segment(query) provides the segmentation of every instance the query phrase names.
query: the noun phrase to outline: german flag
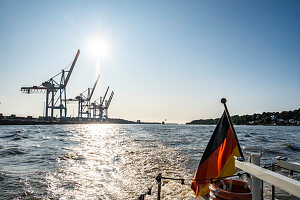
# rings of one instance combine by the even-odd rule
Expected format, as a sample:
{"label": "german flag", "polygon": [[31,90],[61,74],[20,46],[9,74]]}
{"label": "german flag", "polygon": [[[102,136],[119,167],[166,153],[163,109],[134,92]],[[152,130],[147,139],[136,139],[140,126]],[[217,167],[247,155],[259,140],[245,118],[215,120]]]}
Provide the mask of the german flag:
{"label": "german flag", "polygon": [[192,191],[193,189],[197,196],[204,196],[208,194],[209,190],[209,178],[216,178],[230,176],[236,173],[234,166],[234,156],[239,157],[243,157],[243,155],[236,135],[233,127],[229,118],[229,113],[227,117],[226,110],[225,110],[213,133],[213,134],[205,150],[197,170],[191,185]]}

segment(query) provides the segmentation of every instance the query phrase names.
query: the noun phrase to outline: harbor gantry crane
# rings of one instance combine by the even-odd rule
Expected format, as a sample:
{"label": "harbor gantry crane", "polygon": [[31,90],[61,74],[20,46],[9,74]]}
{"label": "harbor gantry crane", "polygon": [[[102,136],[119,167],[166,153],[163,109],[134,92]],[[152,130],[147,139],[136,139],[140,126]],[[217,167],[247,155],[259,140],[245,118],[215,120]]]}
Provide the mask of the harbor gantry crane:
{"label": "harbor gantry crane", "polygon": [[[78,101],[78,118],[80,119],[82,118],[84,114],[88,117],[86,118],[91,118],[91,110],[92,110],[90,102],[91,99],[95,90],[95,88],[97,84],[100,77],[100,75],[98,75],[97,79],[93,87],[91,88],[89,88],[80,94],[79,96],[75,97],[75,99],[70,99],[67,101]],[[88,92],[87,93],[87,94],[84,93]]]}
{"label": "harbor gantry crane", "polygon": [[108,87],[104,95],[104,96],[99,98],[100,100],[98,104],[97,100],[99,99],[96,99],[92,104],[93,114],[93,118],[97,118],[98,116],[98,118],[101,122],[103,118],[104,104],[103,104],[104,102],[109,89],[109,85]]}
{"label": "harbor gantry crane", "polygon": [[[45,91],[46,91],[45,113],[45,118],[53,120],[54,112],[54,110],[59,110],[60,114],[60,118],[62,121],[62,118],[67,116],[66,95],[66,87],[71,75],[80,53],[80,52],[79,48],[78,50],[75,57],[69,70],[66,70],[62,69],[62,71],[53,77],[48,80],[44,82],[39,86],[25,87],[21,87],[21,91],[28,94],[35,93],[39,93]],[[60,81],[56,81],[55,78],[59,76],[60,74],[61,76]],[[50,112],[50,117],[49,114],[49,110]]]}
{"label": "harbor gantry crane", "polygon": [[113,96],[114,96],[114,92],[112,91],[110,96],[108,100],[106,102],[105,100],[104,113],[104,117],[103,115],[104,120],[107,120],[108,118],[108,109],[112,100]]}

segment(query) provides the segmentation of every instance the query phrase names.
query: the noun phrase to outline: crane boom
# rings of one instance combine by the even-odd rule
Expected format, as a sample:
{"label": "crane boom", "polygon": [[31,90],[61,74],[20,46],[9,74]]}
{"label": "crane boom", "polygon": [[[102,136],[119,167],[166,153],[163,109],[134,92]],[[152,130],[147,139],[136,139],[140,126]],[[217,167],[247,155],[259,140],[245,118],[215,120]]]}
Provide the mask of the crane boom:
{"label": "crane boom", "polygon": [[109,100],[108,100],[105,108],[108,109],[112,99],[114,95],[114,94],[113,90],[110,96]]}
{"label": "crane boom", "polygon": [[48,89],[46,87],[34,86],[32,87],[21,87],[21,90],[22,92],[30,94],[32,91],[44,90]]}
{"label": "crane boom", "polygon": [[103,103],[105,100],[107,93],[109,89],[109,85],[102,100],[100,103],[100,105],[103,105]]}
{"label": "crane boom", "polygon": [[77,61],[78,57],[80,53],[80,52],[79,48],[74,59],[71,66],[66,78],[64,82],[63,88],[65,88],[66,87],[70,77],[72,73],[74,67]]}
{"label": "crane boom", "polygon": [[91,99],[94,92],[96,86],[100,77],[100,75],[98,75],[97,79],[92,89],[90,96],[89,95],[88,100],[90,100]]}

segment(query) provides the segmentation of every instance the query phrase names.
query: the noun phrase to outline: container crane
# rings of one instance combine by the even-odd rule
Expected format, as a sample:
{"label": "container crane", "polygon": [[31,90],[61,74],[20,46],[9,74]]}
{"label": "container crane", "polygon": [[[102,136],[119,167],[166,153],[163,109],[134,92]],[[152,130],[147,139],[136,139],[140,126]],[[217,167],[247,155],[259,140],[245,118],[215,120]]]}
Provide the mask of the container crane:
{"label": "container crane", "polygon": [[110,96],[108,100],[109,101],[105,101],[104,111],[104,115],[103,117],[106,121],[108,118],[108,109],[112,100],[113,96],[114,96],[114,92],[112,91]]}
{"label": "container crane", "polygon": [[100,121],[102,121],[103,117],[104,106],[103,105],[104,102],[109,89],[109,85],[108,87],[104,95],[104,96],[99,98],[100,100],[99,104],[97,101],[98,99],[93,102],[95,103],[92,103],[93,107],[93,116],[95,119],[98,115]]}
{"label": "container crane", "polygon": [[[100,75],[98,75],[97,79],[93,87],[91,88],[89,88],[80,94],[79,96],[75,97],[75,99],[69,99],[69,101],[78,101],[78,118],[82,118],[83,114],[86,114],[87,116],[87,118],[91,118],[91,106],[90,101],[92,97],[99,79],[100,77]],[[87,92],[87,95],[83,94],[86,92]]]}
{"label": "container crane", "polygon": [[[60,118],[62,121],[62,118],[67,116],[66,95],[66,87],[71,75],[80,53],[80,52],[79,48],[78,50],[75,57],[69,70],[63,70],[55,76],[44,82],[39,86],[25,87],[21,87],[21,91],[28,94],[35,93],[39,93],[45,91],[46,91],[45,116],[48,120],[49,118],[53,121],[54,111],[55,110],[59,110],[60,114]],[[55,81],[55,78],[60,75],[61,75],[60,81]],[[49,109],[51,114],[49,115]]]}

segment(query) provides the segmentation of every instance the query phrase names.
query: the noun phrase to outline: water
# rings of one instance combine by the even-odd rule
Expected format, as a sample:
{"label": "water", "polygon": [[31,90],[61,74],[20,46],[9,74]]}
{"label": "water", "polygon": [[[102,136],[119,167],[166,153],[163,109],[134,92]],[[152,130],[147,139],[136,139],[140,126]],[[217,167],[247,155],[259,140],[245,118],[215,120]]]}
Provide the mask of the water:
{"label": "water", "polygon": [[[215,126],[160,125],[55,125],[49,126],[42,125],[38,126],[0,126],[0,199],[136,199],[149,188],[153,186],[153,194],[146,199],[156,199],[156,192],[157,188],[155,178],[160,171],[166,177],[174,177],[192,179],[200,161],[203,152]],[[274,161],[275,156],[281,155],[286,156],[292,161],[299,161],[300,155],[300,127],[245,126],[235,126],[241,146],[245,148],[247,152],[256,147],[262,148],[264,152],[261,162],[266,164]],[[194,193],[189,189],[190,182],[188,179],[184,186],[177,181],[165,181],[162,188],[162,198],[167,199],[188,199],[194,197]]]}

